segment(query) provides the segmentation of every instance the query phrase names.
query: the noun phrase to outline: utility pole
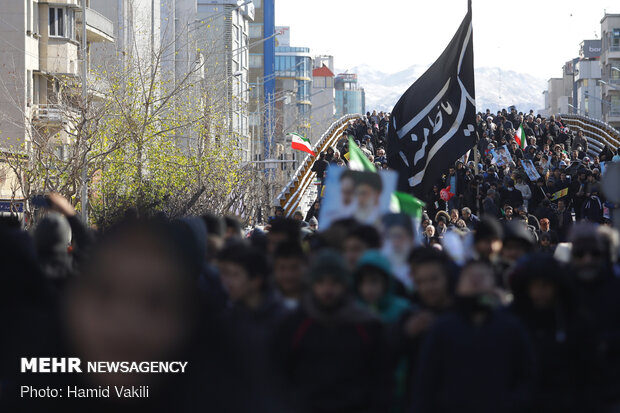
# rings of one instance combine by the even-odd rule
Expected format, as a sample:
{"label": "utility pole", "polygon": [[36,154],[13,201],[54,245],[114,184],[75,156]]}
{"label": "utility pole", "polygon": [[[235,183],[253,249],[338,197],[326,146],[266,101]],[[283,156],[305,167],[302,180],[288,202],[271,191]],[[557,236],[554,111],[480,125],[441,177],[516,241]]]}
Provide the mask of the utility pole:
{"label": "utility pole", "polygon": [[85,134],[87,118],[86,119],[87,87],[87,72],[88,68],[87,55],[87,48],[86,7],[86,0],[82,0],[82,40],[81,44],[82,54],[82,113],[83,131],[80,144],[82,145],[83,155],[83,161],[81,177],[82,183],[82,187],[81,202],[82,206],[81,211],[81,217],[84,224],[88,226],[88,175],[87,154],[86,156],[87,146],[85,140]]}

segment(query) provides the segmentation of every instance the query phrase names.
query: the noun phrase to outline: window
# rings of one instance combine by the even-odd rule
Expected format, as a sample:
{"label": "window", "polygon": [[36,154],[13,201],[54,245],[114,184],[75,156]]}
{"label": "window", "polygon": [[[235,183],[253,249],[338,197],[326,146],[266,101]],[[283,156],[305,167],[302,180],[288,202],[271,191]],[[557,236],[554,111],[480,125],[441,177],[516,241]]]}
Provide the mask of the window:
{"label": "window", "polygon": [[619,116],[620,114],[620,96],[616,95],[611,95],[613,96],[610,96],[611,105],[610,110],[610,114],[613,116]]}
{"label": "window", "polygon": [[259,68],[263,67],[263,55],[259,55],[251,54],[249,56],[249,68]]}
{"label": "window", "polygon": [[262,0],[253,0],[253,4],[255,7],[256,8],[261,8],[262,6]]}
{"label": "window", "polygon": [[588,87],[588,79],[583,79],[582,81],[583,83],[582,82],[583,87]]}
{"label": "window", "polygon": [[40,79],[38,75],[34,74],[33,75],[33,103],[35,104],[39,104],[39,95]]}
{"label": "window", "polygon": [[328,78],[322,77],[317,77],[313,79],[313,88],[325,88],[326,84],[326,79]]}
{"label": "window", "polygon": [[611,33],[611,50],[614,51],[620,50],[620,28],[614,28]]}
{"label": "window", "polygon": [[68,10],[66,14],[67,18],[66,25],[67,33],[67,37],[73,40],[75,40],[76,36],[76,31],[74,26],[75,22],[75,11],[72,9]]}
{"label": "window", "polygon": [[612,83],[620,83],[620,70],[617,69],[620,69],[620,68],[616,66],[610,65],[609,71],[610,79]]}
{"label": "window", "polygon": [[26,21],[27,26],[27,30],[30,34],[32,31],[32,26],[33,18],[32,13],[33,9],[32,0],[28,0],[26,1],[27,5],[27,18],[26,16],[27,22]]}
{"label": "window", "polygon": [[39,34],[39,8],[38,3],[33,5],[33,33]]}
{"label": "window", "polygon": [[263,25],[261,24],[250,24],[249,29],[249,37],[254,39],[263,37]]}
{"label": "window", "polygon": [[65,10],[62,8],[49,7],[49,35],[57,37],[65,37],[65,23],[64,14]]}
{"label": "window", "polygon": [[32,81],[32,72],[31,70],[27,70],[27,76],[26,78],[27,82],[26,86],[27,98],[27,105],[30,105],[32,102],[32,94],[33,90]]}
{"label": "window", "polygon": [[254,112],[249,114],[249,124],[251,127],[255,127],[260,126],[260,122],[261,118],[260,113],[259,113]]}
{"label": "window", "polygon": [[49,7],[49,36],[56,37],[66,37],[71,39],[75,39],[75,10],[56,7]]}

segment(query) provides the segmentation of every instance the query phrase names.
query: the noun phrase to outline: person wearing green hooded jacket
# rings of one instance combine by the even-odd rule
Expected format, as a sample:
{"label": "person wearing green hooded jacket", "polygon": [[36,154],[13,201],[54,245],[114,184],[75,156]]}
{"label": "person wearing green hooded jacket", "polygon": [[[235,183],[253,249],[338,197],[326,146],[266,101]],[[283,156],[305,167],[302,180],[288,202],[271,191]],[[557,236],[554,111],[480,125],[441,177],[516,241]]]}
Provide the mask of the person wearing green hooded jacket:
{"label": "person wearing green hooded jacket", "polygon": [[394,278],[389,261],[378,250],[369,250],[362,255],[357,264],[354,274],[355,289],[356,295],[360,303],[372,311],[384,322],[390,324],[396,323],[404,312],[410,307],[409,301],[394,294],[393,290],[394,286]]}
{"label": "person wearing green hooded jacket", "polygon": [[[355,292],[359,303],[377,315],[388,327],[388,331],[397,328],[398,322],[405,312],[409,310],[410,304],[407,299],[397,296],[394,292],[395,281],[389,261],[377,250],[367,250],[358,261],[354,274]],[[397,356],[391,361],[394,371],[394,388],[392,412],[400,412],[404,411],[406,392],[405,386],[406,382],[407,362],[405,358]]]}

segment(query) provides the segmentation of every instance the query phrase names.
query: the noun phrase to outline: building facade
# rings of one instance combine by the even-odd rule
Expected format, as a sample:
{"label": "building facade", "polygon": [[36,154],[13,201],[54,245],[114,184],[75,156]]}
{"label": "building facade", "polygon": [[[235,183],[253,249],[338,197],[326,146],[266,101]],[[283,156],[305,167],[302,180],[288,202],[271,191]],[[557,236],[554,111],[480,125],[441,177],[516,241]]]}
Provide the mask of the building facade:
{"label": "building facade", "polygon": [[602,102],[603,120],[620,131],[620,14],[605,14],[601,21],[601,32],[602,44],[600,61],[601,67],[601,77],[603,81],[602,92]]}
{"label": "building facade", "polygon": [[598,59],[585,60],[577,61],[575,73],[575,84],[577,92],[577,97],[573,109],[578,113],[598,120],[602,120],[601,86],[599,82],[601,79],[601,67]]}
{"label": "building facade", "polygon": [[312,112],[311,120],[312,142],[316,143],[323,134],[330,126],[334,122],[336,113],[335,98],[334,75],[333,71],[324,64],[320,67],[314,68],[312,74],[313,79],[311,92]]}
{"label": "building facade", "polygon": [[[243,162],[251,161],[252,157],[252,147],[249,129],[248,109],[249,87],[249,25],[255,18],[255,9],[253,4],[244,0],[197,0],[197,24],[196,33],[191,37],[196,39],[197,46],[196,51],[200,56],[199,61],[204,63],[204,78],[203,83],[207,89],[206,99],[211,95],[215,95],[217,101],[224,100],[228,127],[228,135],[234,138],[234,146],[238,152],[238,159]],[[207,106],[213,106],[213,102],[206,102]]]}
{"label": "building facade", "polygon": [[311,99],[312,73],[312,59],[309,48],[301,47],[280,46],[276,48],[275,70],[276,74],[276,108],[283,108],[284,112],[277,127],[276,140],[282,141],[287,133],[295,132],[307,137],[310,137],[310,120],[312,105]]}
{"label": "building facade", "polygon": [[255,161],[260,161],[268,158],[271,151],[271,142],[275,133],[275,90],[276,86],[275,71],[275,0],[255,0],[251,3],[255,6],[255,16],[254,21],[249,23],[249,96],[248,104],[250,133],[252,145],[252,156]]}
{"label": "building facade", "polygon": [[[4,41],[0,43],[0,58],[5,64],[0,67],[0,149],[6,154],[18,153],[29,155],[33,140],[42,139],[55,146],[55,153],[60,157],[68,156],[66,148],[70,138],[66,132],[76,110],[74,97],[81,93],[82,57],[81,47],[83,22],[86,21],[87,51],[91,50],[94,44],[102,42],[111,43],[114,38],[112,22],[92,8],[92,2],[86,0],[86,15],[82,17],[82,4],[80,0],[57,0],[52,3],[35,0],[0,0],[3,12],[0,16],[0,35]],[[9,170],[7,165],[2,163],[0,167],[0,201],[19,198],[23,195],[16,189],[15,176]],[[86,59],[88,64],[91,56],[87,54]]]}
{"label": "building facade", "polygon": [[161,0],[90,0],[92,6],[106,18],[113,22],[115,43],[95,45],[91,51],[93,70],[115,70],[119,67],[124,69],[130,60],[133,65],[140,64],[142,70],[151,70],[161,50]]}
{"label": "building facade", "polygon": [[365,113],[365,93],[363,88],[359,87],[358,82],[357,75],[350,73],[343,73],[337,75],[335,79],[335,93],[336,117],[340,117],[349,114],[361,114]]}

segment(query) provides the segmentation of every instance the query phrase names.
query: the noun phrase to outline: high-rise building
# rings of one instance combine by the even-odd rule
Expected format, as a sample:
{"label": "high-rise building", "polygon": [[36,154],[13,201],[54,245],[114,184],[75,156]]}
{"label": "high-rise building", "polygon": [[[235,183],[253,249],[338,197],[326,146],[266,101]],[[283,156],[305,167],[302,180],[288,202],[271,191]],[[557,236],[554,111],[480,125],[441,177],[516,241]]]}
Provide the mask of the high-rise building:
{"label": "high-rise building", "polygon": [[334,122],[336,113],[335,100],[334,74],[327,65],[323,64],[322,66],[314,68],[312,74],[313,82],[312,80],[311,99],[312,105],[311,130],[312,142],[315,143],[329,127]]}
{"label": "high-rise building", "polygon": [[339,117],[349,114],[361,114],[365,113],[365,93],[363,88],[359,87],[358,82],[357,75],[352,73],[341,73],[336,76],[335,83],[336,116]]}
{"label": "high-rise building", "polygon": [[92,62],[94,70],[114,70],[114,64],[124,68],[130,56],[134,65],[139,62],[142,71],[151,70],[161,50],[161,21],[160,17],[161,7],[160,0],[90,0],[91,5],[114,24],[114,36],[116,40],[114,44],[104,44],[96,45],[91,52],[92,56]]}
{"label": "high-rise building", "polygon": [[[71,121],[68,115],[76,111],[72,97],[81,94],[82,59],[80,45],[82,38],[82,23],[86,22],[88,51],[96,43],[114,41],[114,24],[94,9],[95,2],[86,0],[86,16],[82,16],[82,2],[78,0],[57,0],[52,3],[33,0],[0,0],[2,11],[0,15],[0,60],[4,63],[0,68],[0,149],[5,153],[29,154],[32,141],[38,137],[55,146],[55,151],[58,157],[68,156],[65,149],[71,138],[67,132]],[[15,176],[0,162],[0,202],[22,196],[21,191],[15,192]],[[87,54],[86,61],[91,60]]]}
{"label": "high-rise building", "polygon": [[197,24],[205,27],[198,27],[195,36],[201,61],[204,61],[204,82],[208,85],[208,89],[217,96],[223,98],[226,104],[228,132],[235,140],[234,144],[238,151],[238,160],[246,162],[252,160],[252,148],[248,125],[249,57],[249,24],[254,21],[255,11],[254,5],[250,2],[243,0],[197,0]]}
{"label": "high-rise building", "polygon": [[249,73],[250,95],[248,103],[250,117],[249,121],[252,144],[253,160],[263,160],[269,157],[271,150],[271,142],[275,133],[275,82],[275,0],[254,0],[255,12],[254,22],[249,23]]}
{"label": "high-rise building", "polygon": [[604,83],[602,87],[603,120],[620,131],[620,14],[605,14],[601,21],[601,32],[602,44],[600,61],[601,67],[601,76]]}

